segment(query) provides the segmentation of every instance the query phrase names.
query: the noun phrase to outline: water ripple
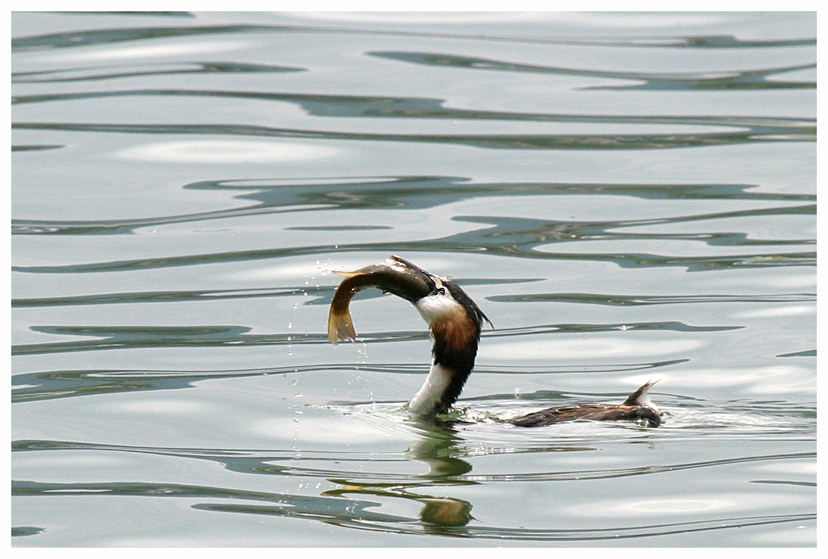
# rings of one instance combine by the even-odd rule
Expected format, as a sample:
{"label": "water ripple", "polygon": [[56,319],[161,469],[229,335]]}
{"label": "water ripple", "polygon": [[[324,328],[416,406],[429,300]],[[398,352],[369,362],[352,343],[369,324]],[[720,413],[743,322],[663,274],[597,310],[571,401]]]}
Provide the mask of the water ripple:
{"label": "water ripple", "polygon": [[[372,251],[381,253],[410,252],[426,250],[436,253],[454,254],[472,251],[476,253],[486,252],[495,255],[540,259],[611,262],[623,268],[682,267],[690,271],[705,271],[719,269],[816,266],[816,251],[767,252],[760,254],[744,254],[732,256],[710,256],[684,257],[676,255],[659,255],[643,253],[616,254],[596,253],[592,254],[586,253],[579,254],[529,251],[524,252],[501,246],[470,245],[467,241],[457,242],[450,238],[443,240],[384,243],[367,243],[339,244],[339,253]],[[12,266],[12,270],[16,272],[41,274],[113,272],[248,261],[326,254],[332,249],[329,245],[317,246],[248,250],[175,256],[63,265]]]}
{"label": "water ripple", "polygon": [[574,87],[574,89],[615,90],[627,90],[631,89],[668,91],[729,89],[813,89],[817,84],[813,81],[786,81],[778,79],[776,75],[799,70],[815,70],[817,64],[809,63],[764,69],[710,72],[652,73],[603,71],[524,64],[490,59],[443,54],[415,52],[374,51],[368,54],[378,57],[426,66],[445,66],[475,70],[501,71],[571,76],[593,77],[644,83],[631,85]]}
{"label": "water ripple", "polygon": [[[535,237],[539,242],[585,238],[645,239],[649,236],[611,231],[623,227],[754,216],[793,215],[813,215],[816,211],[816,195],[804,193],[754,192],[755,184],[603,184],[551,182],[471,183],[468,178],[444,176],[356,176],[352,177],[315,177],[300,179],[264,179],[199,181],[182,186],[183,190],[240,192],[234,199],[255,201],[252,205],[223,210],[156,217],[104,220],[67,221],[40,219],[12,219],[12,235],[66,235],[131,234],[140,229],[179,223],[193,223],[283,212],[314,212],[338,208],[347,209],[391,208],[398,209],[426,209],[483,196],[609,195],[614,196],[630,196],[646,200],[719,200],[778,201],[788,204],[809,203],[766,208],[687,215],[656,219],[620,220],[601,222],[568,222],[512,217],[508,219],[491,217],[456,216],[464,221],[498,226],[487,234],[489,239],[495,238],[512,243],[515,237]],[[671,236],[675,238],[696,238],[712,244],[750,244],[741,233],[715,233],[702,236]]]}
{"label": "water ripple", "polygon": [[11,129],[132,134],[187,134],[213,136],[233,136],[267,138],[289,138],[397,142],[404,143],[410,142],[468,146],[491,149],[530,150],[540,149],[573,150],[636,150],[667,149],[747,144],[762,142],[773,143],[815,141],[815,131],[809,130],[802,133],[789,133],[780,135],[778,131],[751,131],[698,133],[604,134],[409,134],[354,132],[284,128],[238,124],[227,125],[211,124],[123,124],[47,122],[14,122]]}
{"label": "water ripple", "polygon": [[[50,33],[12,38],[12,49],[14,53],[63,48],[75,48],[124,42],[146,41],[159,38],[254,33],[316,33],[326,35],[359,35],[411,37],[431,39],[442,38],[480,41],[484,43],[521,43],[543,45],[569,45],[618,47],[694,49],[699,48],[728,49],[779,48],[817,45],[815,39],[808,37],[798,38],[746,39],[727,34],[693,35],[655,34],[651,36],[633,36],[624,38],[584,37],[512,36],[500,34],[488,35],[459,33],[377,29],[366,30],[353,27],[302,24],[262,25],[245,24],[241,25],[199,25],[156,27],[141,27]],[[169,12],[161,15],[191,18],[193,14]]]}
{"label": "water ripple", "polygon": [[322,93],[266,92],[236,90],[160,89],[137,89],[20,95],[12,97],[12,105],[19,105],[117,97],[201,97],[294,103],[312,116],[342,118],[399,118],[497,121],[578,123],[585,124],[635,124],[728,127],[748,130],[753,134],[763,135],[780,134],[806,136],[814,139],[816,132],[816,119],[804,118],[722,115],[709,116],[689,115],[680,116],[547,113],[461,109],[446,107],[444,99],[417,97],[351,95],[334,95]]}

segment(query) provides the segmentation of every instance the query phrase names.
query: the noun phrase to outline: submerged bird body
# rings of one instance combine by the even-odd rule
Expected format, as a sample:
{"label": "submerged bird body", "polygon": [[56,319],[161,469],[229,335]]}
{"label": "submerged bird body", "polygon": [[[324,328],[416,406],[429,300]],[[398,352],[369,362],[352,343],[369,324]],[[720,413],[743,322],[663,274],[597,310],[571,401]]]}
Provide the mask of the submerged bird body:
{"label": "submerged bird body", "polygon": [[[356,336],[348,305],[356,293],[366,288],[375,287],[405,299],[413,304],[430,327],[433,341],[431,368],[422,387],[409,402],[409,412],[420,417],[430,417],[446,412],[457,399],[474,366],[483,321],[490,321],[466,293],[450,279],[432,274],[397,256],[393,256],[381,264],[368,266],[354,272],[338,273],[346,278],[339,286],[331,304],[328,326],[328,339],[332,343],[347,339],[354,340]],[[579,420],[599,420],[644,419],[654,426],[661,425],[661,415],[646,393],[655,382],[650,382],[639,388],[620,405],[588,404],[550,408],[510,420],[515,426],[532,427]]]}
{"label": "submerged bird body", "polygon": [[621,405],[601,404],[583,404],[550,408],[536,412],[511,420],[514,425],[525,427],[532,427],[545,426],[565,422],[581,420],[635,420],[642,419],[646,420],[653,426],[659,426],[661,422],[661,414],[657,407],[650,401],[647,391],[656,381],[646,383],[633,393]]}

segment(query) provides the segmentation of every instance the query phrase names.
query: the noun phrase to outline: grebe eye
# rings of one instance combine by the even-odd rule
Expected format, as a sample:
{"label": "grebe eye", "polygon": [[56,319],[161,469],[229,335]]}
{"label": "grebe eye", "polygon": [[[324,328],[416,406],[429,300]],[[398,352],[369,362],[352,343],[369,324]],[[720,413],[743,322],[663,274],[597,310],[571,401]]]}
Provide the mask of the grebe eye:
{"label": "grebe eye", "polygon": [[439,295],[445,295],[446,293],[446,292],[445,288],[441,287],[437,289],[436,290],[436,294]]}

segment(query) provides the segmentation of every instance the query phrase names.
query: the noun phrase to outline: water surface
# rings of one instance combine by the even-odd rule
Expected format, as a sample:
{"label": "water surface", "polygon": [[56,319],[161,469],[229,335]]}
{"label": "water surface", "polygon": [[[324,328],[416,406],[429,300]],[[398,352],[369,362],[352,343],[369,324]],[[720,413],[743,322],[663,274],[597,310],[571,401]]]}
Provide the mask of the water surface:
{"label": "water surface", "polygon": [[[816,537],[816,15],[781,13],[315,14],[206,13],[83,14],[15,13],[12,19],[12,543],[16,546],[815,546]],[[381,261],[397,253],[436,274],[454,276],[495,324],[484,331],[477,366],[456,408],[465,423],[448,428],[411,421],[403,407],[425,378],[431,348],[425,326],[406,301],[365,291],[351,305],[359,342],[332,346],[326,340],[327,309],[339,278],[331,273]],[[641,383],[658,378],[652,397],[668,415],[658,430],[634,423],[581,423],[534,429],[512,428],[502,420],[555,404],[622,400]]]}

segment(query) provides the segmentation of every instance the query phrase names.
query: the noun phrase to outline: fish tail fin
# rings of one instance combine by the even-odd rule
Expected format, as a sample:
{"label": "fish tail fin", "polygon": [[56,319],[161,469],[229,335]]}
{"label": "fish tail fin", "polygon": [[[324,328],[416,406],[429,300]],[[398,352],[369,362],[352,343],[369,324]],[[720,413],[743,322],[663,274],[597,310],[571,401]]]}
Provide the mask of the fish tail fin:
{"label": "fish tail fin", "polygon": [[330,343],[337,344],[341,340],[346,340],[355,341],[356,334],[352,319],[349,311],[347,307],[341,312],[337,312],[332,308],[329,315],[328,328],[328,339]]}

